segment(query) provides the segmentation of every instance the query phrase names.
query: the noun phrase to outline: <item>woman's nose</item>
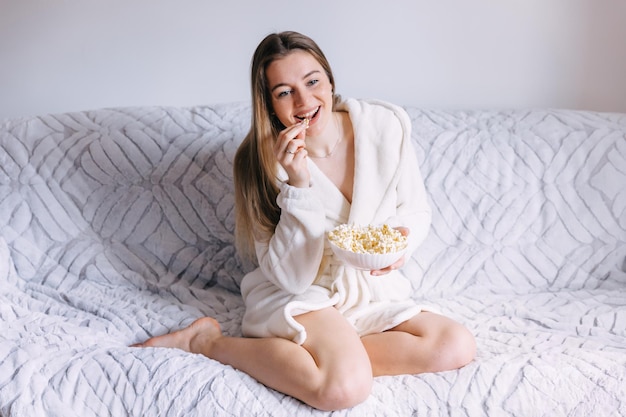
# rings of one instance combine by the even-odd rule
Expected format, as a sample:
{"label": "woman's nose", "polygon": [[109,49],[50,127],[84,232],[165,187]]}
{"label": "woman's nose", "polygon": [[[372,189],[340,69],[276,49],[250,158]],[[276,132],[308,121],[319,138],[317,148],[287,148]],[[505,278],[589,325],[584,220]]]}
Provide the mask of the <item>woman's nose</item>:
{"label": "woman's nose", "polygon": [[296,96],[296,104],[299,105],[306,105],[311,96],[311,93],[305,89],[298,89],[295,96]]}

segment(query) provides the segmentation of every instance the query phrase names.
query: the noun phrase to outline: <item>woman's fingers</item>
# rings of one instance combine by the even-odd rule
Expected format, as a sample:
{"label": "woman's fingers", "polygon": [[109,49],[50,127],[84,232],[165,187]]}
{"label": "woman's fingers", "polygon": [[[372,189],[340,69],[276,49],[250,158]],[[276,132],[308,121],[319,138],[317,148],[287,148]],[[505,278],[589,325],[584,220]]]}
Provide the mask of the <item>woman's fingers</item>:
{"label": "woman's fingers", "polygon": [[277,141],[275,151],[278,159],[280,160],[280,154],[285,153],[291,155],[295,155],[301,149],[305,147],[305,132],[307,127],[302,121],[285,129],[280,133]]}
{"label": "woman's fingers", "polygon": [[281,131],[277,139],[274,150],[277,161],[283,166],[289,178],[289,184],[298,187],[308,187],[310,183],[310,176],[306,161],[307,154],[305,144],[305,131],[307,127],[304,123],[298,123]]}
{"label": "woman's fingers", "polygon": [[379,276],[387,274],[392,271],[398,269],[399,269],[404,265],[405,261],[405,257],[403,255],[400,259],[393,264],[387,267],[377,270],[370,271],[371,276]]}

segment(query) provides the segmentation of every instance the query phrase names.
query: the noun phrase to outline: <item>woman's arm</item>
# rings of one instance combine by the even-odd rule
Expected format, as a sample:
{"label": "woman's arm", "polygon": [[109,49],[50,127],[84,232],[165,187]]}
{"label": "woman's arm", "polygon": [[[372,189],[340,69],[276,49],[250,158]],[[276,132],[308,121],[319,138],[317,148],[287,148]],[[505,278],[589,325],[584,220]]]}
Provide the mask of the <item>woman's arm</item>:
{"label": "woman's arm", "polygon": [[325,213],[323,205],[313,194],[310,188],[300,188],[281,183],[277,202],[281,210],[281,216],[274,233],[268,240],[255,242],[256,253],[260,268],[264,274],[271,282],[287,292],[296,294],[304,292],[313,282],[317,276],[323,254],[325,234]]}

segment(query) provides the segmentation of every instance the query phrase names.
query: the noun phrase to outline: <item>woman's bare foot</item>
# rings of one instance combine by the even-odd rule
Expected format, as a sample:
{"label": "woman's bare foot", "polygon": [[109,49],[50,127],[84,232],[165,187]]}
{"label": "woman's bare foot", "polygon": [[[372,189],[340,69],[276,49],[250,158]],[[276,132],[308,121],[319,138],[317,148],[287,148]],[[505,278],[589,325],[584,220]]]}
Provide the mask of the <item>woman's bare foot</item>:
{"label": "woman's bare foot", "polygon": [[135,344],[130,347],[155,347],[178,348],[193,353],[200,353],[210,357],[211,344],[217,339],[222,336],[220,325],[216,320],[210,317],[205,317],[196,320],[186,328],[164,335],[153,337],[142,343]]}

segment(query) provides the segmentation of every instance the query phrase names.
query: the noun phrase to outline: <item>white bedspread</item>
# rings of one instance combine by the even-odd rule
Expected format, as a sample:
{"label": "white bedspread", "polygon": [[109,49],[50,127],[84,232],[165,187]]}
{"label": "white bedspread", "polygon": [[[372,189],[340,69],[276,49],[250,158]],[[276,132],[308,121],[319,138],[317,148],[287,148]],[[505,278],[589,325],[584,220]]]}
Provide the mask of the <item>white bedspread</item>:
{"label": "white bedspread", "polygon": [[413,123],[413,136],[434,212],[432,232],[404,270],[414,279],[414,298],[436,305],[475,332],[479,349],[476,361],[456,372],[377,378],[370,399],[355,408],[333,413],[319,412],[263,386],[245,374],[206,358],[174,349],[132,349],[129,344],[182,327],[204,314],[216,317],[228,335],[239,335],[243,306],[237,288],[245,267],[237,260],[232,244],[233,221],[232,158],[247,129],[251,113],[246,103],[233,103],[187,109],[149,107],[92,111],[7,121],[0,128],[0,416],[323,416],[624,416],[626,407],[626,115],[567,111],[442,112],[407,108]]}

